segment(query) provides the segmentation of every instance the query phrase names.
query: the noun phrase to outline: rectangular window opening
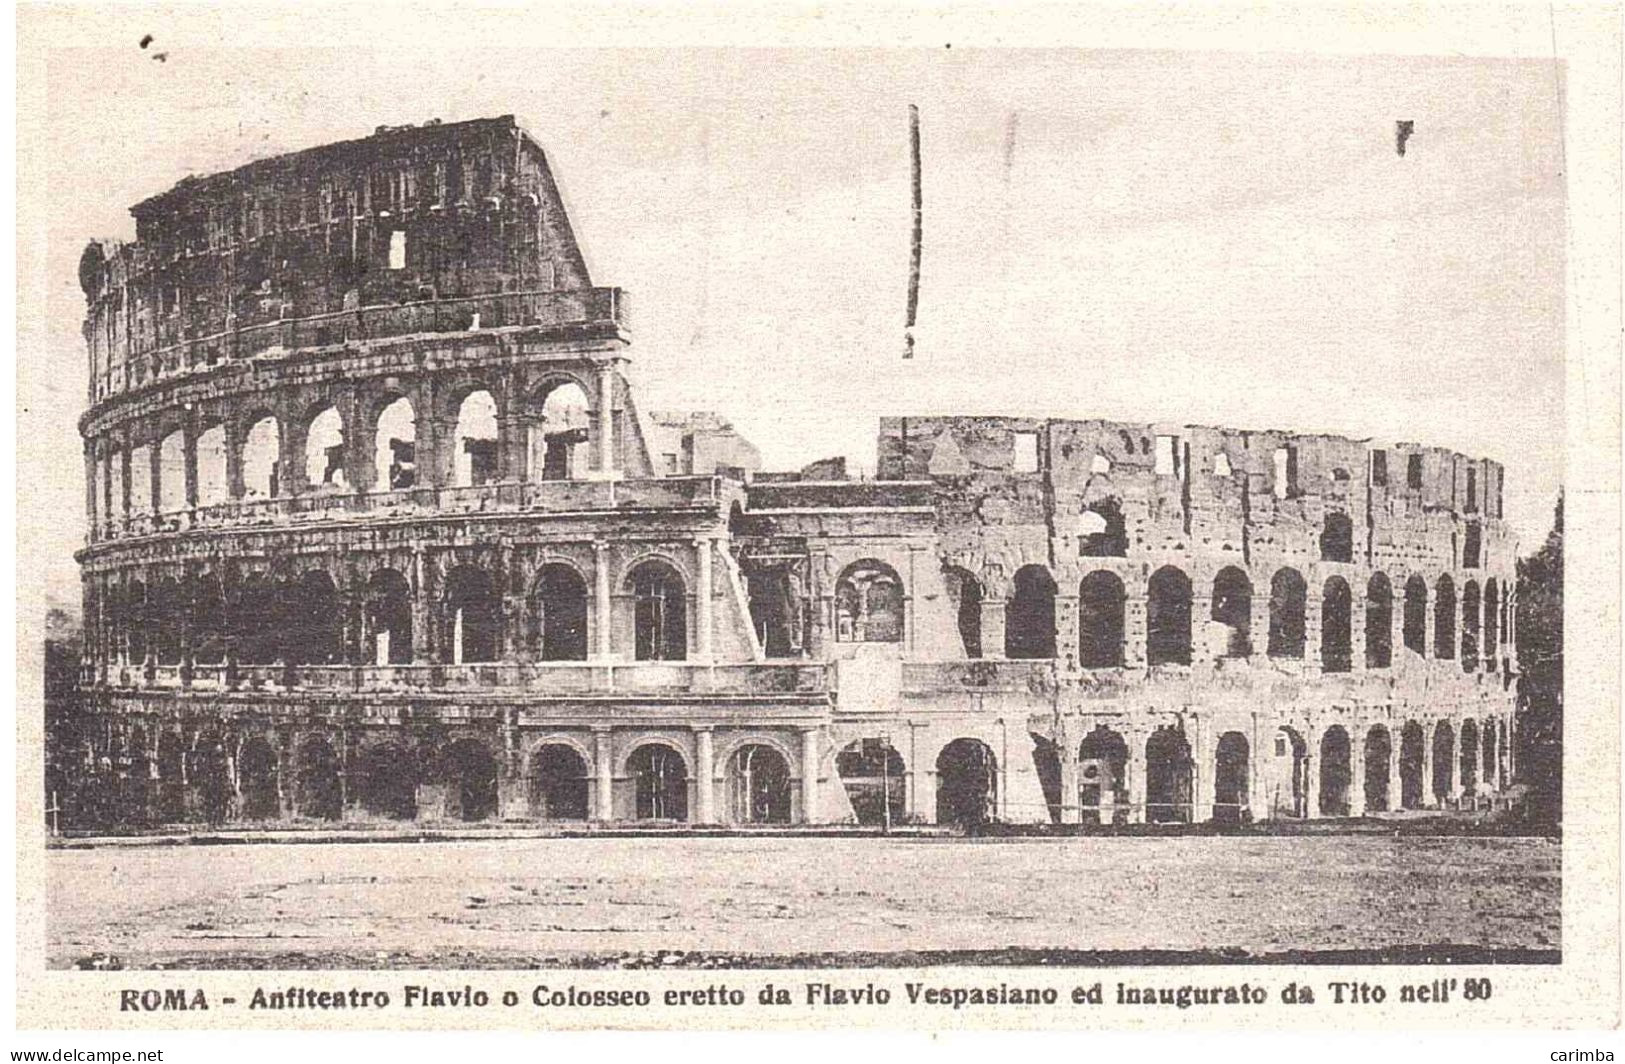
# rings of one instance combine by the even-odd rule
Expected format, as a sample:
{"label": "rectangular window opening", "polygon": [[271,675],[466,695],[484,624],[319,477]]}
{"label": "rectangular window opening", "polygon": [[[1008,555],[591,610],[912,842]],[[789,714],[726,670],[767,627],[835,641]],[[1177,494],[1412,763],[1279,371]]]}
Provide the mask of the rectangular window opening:
{"label": "rectangular window opening", "polygon": [[1423,460],[1421,454],[1413,454],[1408,457],[1407,478],[1407,484],[1410,489],[1421,489],[1423,480]]}

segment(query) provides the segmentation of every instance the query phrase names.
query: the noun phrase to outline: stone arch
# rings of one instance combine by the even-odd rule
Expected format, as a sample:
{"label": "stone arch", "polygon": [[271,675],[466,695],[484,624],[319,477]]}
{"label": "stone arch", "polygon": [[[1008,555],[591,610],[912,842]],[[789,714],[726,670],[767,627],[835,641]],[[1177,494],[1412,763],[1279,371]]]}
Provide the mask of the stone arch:
{"label": "stone arch", "polygon": [[501,478],[498,429],[499,409],[494,393],[483,386],[471,385],[457,401],[452,460],[453,485],[457,487],[471,487],[495,481]]}
{"label": "stone arch", "polygon": [[904,640],[906,590],[901,579],[891,566],[876,559],[868,558],[851,563],[842,570],[835,583],[834,605],[835,617],[835,637],[838,642],[871,642],[898,643]]}
{"label": "stone arch", "polygon": [[1434,797],[1436,801],[1442,801],[1450,797],[1453,789],[1455,754],[1454,729],[1448,722],[1440,721],[1435,727],[1433,740],[1432,763],[1432,777]]}
{"label": "stone arch", "polygon": [[633,810],[635,818],[641,820],[669,820],[684,822],[688,820],[688,795],[690,772],[686,754],[674,744],[660,739],[647,739],[640,742],[626,756],[626,770],[633,787]]}
{"label": "stone arch", "polygon": [[476,565],[464,564],[453,567],[445,576],[442,645],[449,649],[450,665],[496,662],[500,657],[502,616],[501,601],[491,574]]}
{"label": "stone arch", "polygon": [[285,586],[281,615],[286,625],[283,634],[286,658],[291,664],[310,665],[331,665],[343,663],[345,657],[343,643],[343,611],[339,593],[332,578],[325,569],[311,568]]}
{"label": "stone arch", "polygon": [[1215,747],[1213,820],[1217,822],[1234,824],[1244,822],[1251,819],[1250,796],[1250,743],[1242,732],[1233,730],[1222,733]]}
{"label": "stone arch", "polygon": [[1152,574],[1148,583],[1147,598],[1147,663],[1151,665],[1168,664],[1188,665],[1191,660],[1191,635],[1192,593],[1190,578],[1176,566],[1164,566]]}
{"label": "stone arch", "polygon": [[187,480],[186,434],[183,429],[177,427],[163,436],[158,445],[158,496],[153,512],[164,514],[180,512],[187,508]]}
{"label": "stone arch", "polygon": [[792,793],[790,761],[778,747],[758,741],[747,741],[734,746],[726,761],[728,817],[731,822],[739,824],[789,824],[792,816]]}
{"label": "stone arch", "polygon": [[542,819],[580,821],[588,819],[591,769],[591,760],[576,743],[553,737],[534,744],[528,758],[529,795],[531,814]]}
{"label": "stone arch", "polygon": [[998,775],[996,758],[991,748],[984,741],[962,736],[949,742],[939,751],[935,764],[937,778],[936,820],[940,824],[951,824],[971,829],[995,820],[997,815]]}
{"label": "stone arch", "polygon": [[1399,763],[1401,808],[1409,810],[1422,808],[1426,800],[1424,789],[1425,768],[1427,755],[1425,735],[1422,726],[1414,721],[1409,721],[1402,727]]}
{"label": "stone arch", "polygon": [[348,434],[344,419],[337,406],[325,403],[304,424],[303,470],[305,487],[309,490],[345,490],[349,488],[349,476],[346,467]]}
{"label": "stone arch", "polygon": [[157,815],[160,820],[167,822],[178,822],[185,818],[186,776],[185,762],[186,754],[185,745],[179,733],[174,731],[163,731],[157,737],[157,770],[158,776]]}
{"label": "stone arch", "polygon": [[1375,812],[1389,812],[1390,767],[1393,753],[1390,732],[1386,726],[1377,723],[1368,729],[1363,741],[1364,779],[1362,783],[1365,810]]}
{"label": "stone arch", "polygon": [[851,742],[837,755],[836,766],[859,824],[873,825],[901,823],[905,813],[905,763],[896,749],[885,739],[869,738]]}
{"label": "stone arch", "polygon": [[485,741],[472,737],[462,737],[447,742],[439,752],[440,774],[446,788],[445,808],[448,816],[468,822],[488,819],[497,813],[499,765],[497,759]]}
{"label": "stone arch", "polygon": [[270,412],[259,412],[247,420],[249,427],[243,438],[240,455],[240,461],[244,499],[267,499],[282,495],[285,478],[281,469],[281,427],[278,418]]}
{"label": "stone arch", "polygon": [[1190,747],[1182,728],[1163,726],[1155,730],[1146,742],[1146,821],[1150,823],[1189,823],[1193,818],[1192,806],[1194,765]]}
{"label": "stone arch", "polygon": [[219,575],[213,572],[191,574],[185,582],[184,596],[187,606],[192,660],[196,665],[215,666],[225,662],[227,626],[222,585]]}
{"label": "stone arch", "polygon": [[592,431],[592,391],[571,373],[555,372],[547,375],[528,397],[524,413],[525,419],[527,458],[527,479],[531,481],[578,479],[587,475]]}
{"label": "stone arch", "polygon": [[411,820],[417,816],[417,788],[419,781],[419,765],[417,756],[409,743],[390,739],[363,747],[358,754],[355,774],[358,803],[367,814],[399,820]]}
{"label": "stone arch", "polygon": [[1479,746],[1479,732],[1477,722],[1470,718],[1461,723],[1459,739],[1459,771],[1462,792],[1469,797],[1476,794],[1480,753]]}
{"label": "stone arch", "polygon": [[186,776],[196,793],[200,810],[205,821],[212,825],[223,823],[229,815],[233,790],[231,775],[230,753],[224,741],[217,732],[211,730],[197,734],[187,758]]}
{"label": "stone arch", "polygon": [[384,492],[411,489],[417,485],[417,442],[416,409],[411,399],[404,395],[389,392],[381,401],[373,426],[373,492]]}
{"label": "stone arch", "polygon": [[533,581],[529,598],[531,619],[531,646],[538,661],[585,661],[588,654],[588,634],[589,600],[587,580],[573,564],[559,560],[549,560],[540,566]]}
{"label": "stone arch", "polygon": [[185,593],[180,580],[172,575],[165,575],[155,581],[152,588],[151,608],[149,612],[149,629],[154,659],[159,666],[173,666],[181,663],[183,651],[183,630],[186,611]]}
{"label": "stone arch", "polygon": [[214,506],[228,502],[231,494],[228,475],[226,426],[221,421],[207,423],[199,435],[195,446],[197,506],[202,507]]}
{"label": "stone arch", "polygon": [[230,624],[239,660],[247,665],[268,665],[277,662],[282,656],[284,628],[279,615],[284,603],[276,582],[269,574],[255,571],[245,575],[239,589]]}
{"label": "stone arch", "polygon": [[366,625],[371,644],[366,655],[369,664],[381,665],[408,665],[414,661],[412,608],[413,598],[409,581],[403,574],[392,568],[383,567],[374,571],[369,578],[366,589]]}
{"label": "stone arch", "polygon": [[297,749],[296,811],[302,817],[324,820],[340,820],[343,813],[340,757],[325,735],[311,734],[299,741]]}
{"label": "stone arch", "polygon": [[1324,672],[1348,672],[1352,665],[1352,597],[1348,583],[1340,576],[1331,576],[1323,586],[1321,621],[1321,664]]}
{"label": "stone arch", "polygon": [[1124,661],[1124,643],[1126,592],[1123,582],[1116,574],[1107,570],[1096,570],[1083,578],[1079,586],[1079,665],[1083,668],[1107,668],[1123,666]]}
{"label": "stone arch", "polygon": [[1350,790],[1352,782],[1351,758],[1351,742],[1347,730],[1340,725],[1332,725],[1322,733],[1319,752],[1319,806],[1321,815],[1329,817],[1347,817],[1350,813]]}
{"label": "stone arch", "polygon": [[1081,557],[1124,557],[1127,553],[1128,540],[1125,520],[1120,501],[1115,497],[1106,497],[1091,502],[1083,509],[1079,525],[1079,552]]}
{"label": "stone arch", "polygon": [[1456,599],[1454,583],[1449,574],[1442,574],[1436,583],[1434,614],[1435,636],[1434,640],[1435,658],[1448,659],[1455,657],[1456,627]]}
{"label": "stone arch", "polygon": [[243,741],[238,754],[238,788],[240,796],[240,817],[247,820],[264,820],[280,817],[280,794],[279,759],[275,749],[264,737],[255,736]]}
{"label": "stone arch", "polygon": [[628,571],[626,580],[631,589],[633,604],[634,657],[641,661],[686,661],[688,645],[687,621],[688,617],[687,587],[680,571],[664,559],[650,558],[639,562]]}
{"label": "stone arch", "polygon": [[1055,609],[1056,583],[1045,566],[1035,565],[1022,566],[1013,576],[1013,592],[1006,605],[1005,642],[1005,657],[1012,659],[1045,659],[1054,657],[1056,626]]}
{"label": "stone arch", "polygon": [[1383,572],[1376,572],[1368,579],[1365,608],[1365,664],[1368,669],[1385,668],[1391,666],[1392,650],[1392,588],[1388,578]]}
{"label": "stone arch", "polygon": [[967,659],[978,659],[982,657],[982,621],[983,589],[976,577],[968,571],[957,566],[945,565],[943,571],[950,602],[954,607],[961,643]]}
{"label": "stone arch", "polygon": [[1304,658],[1306,643],[1306,607],[1307,585],[1303,577],[1296,569],[1285,567],[1276,572],[1271,580],[1270,625],[1267,653],[1269,657],[1300,659]]}
{"label": "stone arch", "polygon": [[1212,587],[1211,620],[1226,629],[1222,646],[1217,648],[1219,657],[1244,658],[1251,654],[1251,628],[1252,584],[1245,571],[1235,566],[1226,566],[1216,574]]}
{"label": "stone arch", "polygon": [[1098,822],[1121,823],[1127,820],[1129,799],[1125,769],[1128,759],[1128,746],[1122,735],[1104,724],[1097,724],[1080,742],[1078,753],[1078,801],[1081,820],[1086,823]]}
{"label": "stone arch", "polygon": [[1482,774],[1481,778],[1487,791],[1494,789],[1497,782],[1499,736],[1496,719],[1486,717],[1481,730]]}
{"label": "stone arch", "polygon": [[1461,664],[1464,671],[1470,672],[1477,668],[1479,661],[1479,640],[1481,599],[1479,586],[1475,580],[1468,579],[1462,588]]}
{"label": "stone arch", "polygon": [[1483,601],[1483,657],[1486,669],[1491,672],[1496,672],[1499,664],[1501,637],[1501,629],[1499,625],[1499,610],[1500,594],[1497,582],[1492,576],[1485,581]]}
{"label": "stone arch", "polygon": [[1424,577],[1419,574],[1412,574],[1407,580],[1405,586],[1403,625],[1403,645],[1407,649],[1421,656],[1425,653],[1428,606],[1428,586]]}

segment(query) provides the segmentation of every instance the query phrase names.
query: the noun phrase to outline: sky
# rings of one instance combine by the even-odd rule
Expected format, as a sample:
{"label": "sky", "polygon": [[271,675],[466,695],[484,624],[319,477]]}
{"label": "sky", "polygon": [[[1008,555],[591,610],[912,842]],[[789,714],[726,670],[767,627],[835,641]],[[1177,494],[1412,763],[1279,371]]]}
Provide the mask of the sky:
{"label": "sky", "polygon": [[[642,409],[718,410],[761,449],[766,468],[791,469],[830,455],[872,471],[877,418],[886,414],[1005,413],[1296,430],[1444,446],[1506,464],[1506,514],[1528,553],[1544,538],[1562,479],[1565,209],[1560,84],[1552,63],[1487,59],[1326,57],[1075,50],[631,49],[238,49],[182,41],[159,63],[131,37],[127,48],[51,49],[44,66],[44,352],[19,367],[22,430],[62,463],[20,474],[20,514],[48,523],[55,548],[43,558],[48,602],[76,609],[79,591],[72,551],[83,539],[82,453],[75,422],[86,401],[77,257],[89,237],[133,237],[128,207],[182,179],[398,124],[513,113],[548,153],[595,283],[627,289],[633,310],[633,377]],[[920,107],[924,197],[923,269],[914,359],[902,358],[910,231],[907,106]],[[1415,122],[1404,157],[1394,151],[1397,119]]]}

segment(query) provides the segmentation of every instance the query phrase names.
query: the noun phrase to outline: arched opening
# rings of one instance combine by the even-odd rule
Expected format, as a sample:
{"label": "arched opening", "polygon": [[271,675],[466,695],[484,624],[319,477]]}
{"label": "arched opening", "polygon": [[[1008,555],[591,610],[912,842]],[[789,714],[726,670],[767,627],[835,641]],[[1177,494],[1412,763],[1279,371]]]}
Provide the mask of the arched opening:
{"label": "arched opening", "polygon": [[1405,649],[1424,656],[1428,605],[1428,589],[1425,581],[1420,575],[1414,574],[1406,581],[1403,622],[1403,644]]}
{"label": "arched opening", "polygon": [[149,613],[146,588],[140,580],[132,580],[126,587],[122,619],[127,647],[127,661],[130,665],[139,666],[145,662],[148,650],[147,627]]}
{"label": "arched opening", "polygon": [[1214,821],[1222,823],[1240,823],[1250,819],[1249,773],[1250,767],[1250,749],[1245,735],[1236,731],[1229,731],[1220,736],[1216,749],[1214,772],[1215,800],[1212,814]]}
{"label": "arched opening", "polygon": [[1497,778],[1499,738],[1497,724],[1494,719],[1486,719],[1481,732],[1482,762],[1482,777],[1486,790],[1493,790],[1498,782]]}
{"label": "arched opening", "polygon": [[384,742],[366,748],[359,753],[356,776],[358,780],[360,807],[369,815],[399,820],[412,820],[417,814],[418,763],[407,746],[393,742]]}
{"label": "arched opening", "polygon": [[588,646],[587,607],[587,589],[583,578],[570,566],[558,562],[543,565],[536,579],[532,596],[533,610],[533,645],[538,661],[569,661],[586,659]]}
{"label": "arched opening", "polygon": [[1399,762],[1401,807],[1405,809],[1420,809],[1424,804],[1424,770],[1426,762],[1426,748],[1424,732],[1419,724],[1413,721],[1406,723],[1402,730]]}
{"label": "arched opening", "polygon": [[241,798],[240,815],[245,820],[265,820],[278,818],[280,814],[280,797],[278,759],[275,750],[264,738],[255,737],[246,741],[241,748],[238,763],[239,789]]}
{"label": "arched opening", "polygon": [[1055,657],[1055,606],[1056,584],[1046,568],[1036,565],[1027,565],[1015,572],[1012,596],[1006,606],[1005,655],[1011,659],[1046,659]]}
{"label": "arched opening", "polygon": [[589,772],[585,759],[572,747],[563,743],[545,743],[531,755],[530,774],[530,806],[532,815],[542,819],[580,821],[588,818]]}
{"label": "arched opening", "polygon": [[248,499],[268,499],[280,495],[280,428],[276,418],[268,415],[255,421],[245,438],[241,458],[244,497]]}
{"label": "arched opening", "polygon": [[1479,644],[1478,640],[1480,623],[1480,590],[1476,581],[1468,580],[1463,587],[1462,596],[1461,661],[1463,671],[1472,672],[1478,665]]}
{"label": "arched opening", "polygon": [[211,825],[223,823],[228,817],[233,795],[228,751],[218,736],[210,734],[199,738],[193,749],[188,777],[195,789],[204,820]]}
{"label": "arched opening", "polygon": [[154,512],[153,488],[151,464],[152,448],[148,445],[142,445],[132,449],[130,453],[129,478],[129,514],[134,515],[148,515]]}
{"label": "arched opening", "polygon": [[1378,724],[1369,729],[1364,739],[1363,756],[1365,778],[1363,782],[1364,806],[1368,812],[1389,812],[1388,798],[1392,749],[1391,737],[1387,728]]}
{"label": "arched opening", "polygon": [[1123,664],[1126,591],[1120,578],[1111,571],[1097,570],[1085,576],[1079,585],[1079,665],[1084,668],[1103,668],[1118,667]]}
{"label": "arched opening", "polygon": [[324,820],[339,820],[342,815],[342,792],[339,759],[333,747],[323,736],[309,736],[298,747],[298,770],[296,796],[296,811],[302,817]]}
{"label": "arched opening", "polygon": [[1146,821],[1152,823],[1189,823],[1192,819],[1193,763],[1189,745],[1182,731],[1163,726],[1153,733],[1146,743]]}
{"label": "arched opening", "polygon": [[1392,607],[1392,588],[1386,574],[1379,572],[1372,575],[1368,583],[1365,611],[1365,663],[1367,668],[1387,668],[1391,665]]}
{"label": "arched opening", "polygon": [[1453,788],[1455,755],[1454,731],[1450,723],[1441,721],[1435,726],[1433,748],[1433,790],[1435,800],[1442,802],[1451,796]]}
{"label": "arched opening", "polygon": [[1128,795],[1125,769],[1128,758],[1127,744],[1121,735],[1104,725],[1097,725],[1081,741],[1078,753],[1078,801],[1081,821],[1085,823],[1126,823],[1128,812]]}
{"label": "arched opening", "polygon": [[979,826],[996,820],[997,804],[997,767],[993,752],[987,744],[973,738],[958,738],[947,744],[936,759],[937,781],[936,819],[939,824],[950,824],[966,828]]}
{"label": "arched opening", "polygon": [[1088,504],[1080,518],[1079,531],[1080,557],[1125,557],[1127,552],[1126,524],[1118,498],[1105,498]]}
{"label": "arched opening", "polygon": [[1062,804],[1060,762],[1058,750],[1052,741],[1039,735],[1029,733],[1033,743],[1033,767],[1052,823],[1062,823]]}
{"label": "arched opening", "polygon": [[1292,727],[1282,726],[1277,729],[1273,742],[1273,758],[1264,765],[1266,797],[1272,818],[1302,818],[1307,816],[1309,787],[1309,762],[1307,741]]}
{"label": "arched opening", "polygon": [[1320,745],[1319,807],[1322,816],[1333,817],[1349,816],[1350,811],[1351,757],[1350,740],[1345,728],[1334,724],[1323,733]]}
{"label": "arched opening", "polygon": [[650,560],[639,564],[632,572],[630,578],[634,600],[634,650],[636,659],[646,661],[679,661],[687,659],[687,613],[686,590],[681,576],[667,563]]}
{"label": "arched opening", "polygon": [[1335,562],[1352,562],[1353,542],[1353,525],[1349,516],[1341,512],[1333,511],[1325,514],[1320,541],[1320,556],[1322,561]]}
{"label": "arched opening", "polygon": [[1469,719],[1462,723],[1460,734],[1460,778],[1463,793],[1470,797],[1476,794],[1480,751],[1478,725],[1474,720]]}
{"label": "arched opening", "polygon": [[343,490],[349,487],[345,467],[345,438],[341,416],[335,408],[329,406],[314,417],[307,428],[305,443],[305,483],[310,490]]}
{"label": "arched opening", "polygon": [[1147,660],[1149,665],[1174,664],[1189,664],[1191,660],[1191,583],[1184,572],[1172,566],[1164,566],[1151,575],[1148,587],[1147,618]]}
{"label": "arched opening", "polygon": [[982,658],[981,617],[983,594],[981,585],[968,571],[955,567],[944,567],[944,578],[950,600],[954,607],[958,629],[966,657],[970,659]]}
{"label": "arched opening", "polygon": [[1300,659],[1304,657],[1306,641],[1305,613],[1307,586],[1301,574],[1293,568],[1282,568],[1275,573],[1271,581],[1270,624],[1267,653],[1269,657]]}
{"label": "arched opening", "polygon": [[1499,590],[1495,579],[1491,578],[1486,581],[1484,593],[1483,622],[1484,627],[1483,646],[1483,656],[1487,670],[1493,672],[1497,671],[1500,652],[1501,631],[1499,627]]}
{"label": "arched opening", "polygon": [[902,821],[905,809],[905,766],[900,754],[884,739],[869,738],[853,742],[837,756],[837,771],[843,782],[850,803],[859,824],[868,825],[894,824]]}
{"label": "arched opening", "polygon": [[120,770],[118,820],[134,826],[144,826],[150,819],[151,766],[145,733],[140,727],[133,727],[126,738],[123,757],[117,762]]}
{"label": "arched opening", "polygon": [[499,655],[501,613],[499,600],[493,588],[490,576],[484,570],[464,564],[453,569],[447,574],[444,622],[445,626],[443,645],[450,648],[453,665],[495,662]]}
{"label": "arched opening", "polygon": [[551,386],[545,394],[536,417],[528,426],[528,467],[531,481],[581,479],[588,472],[589,404],[584,390],[572,381]]}
{"label": "arched opening", "polygon": [[223,663],[225,659],[226,622],[220,580],[214,573],[207,573],[188,579],[186,596],[189,603],[190,617],[188,626],[192,660],[196,665],[213,666]]}
{"label": "arched opening", "polygon": [[688,820],[688,773],[683,758],[673,748],[660,744],[646,744],[633,751],[628,761],[628,771],[634,781],[635,815],[638,820],[666,820],[682,822]]}
{"label": "arched opening", "polygon": [[835,590],[836,640],[843,642],[901,642],[904,634],[904,594],[901,580],[890,566],[871,558],[850,564],[838,577]]}
{"label": "arched opening", "polygon": [[1232,566],[1221,569],[1214,579],[1210,620],[1224,627],[1222,646],[1215,648],[1221,657],[1244,658],[1251,654],[1251,629],[1252,588],[1249,578],[1241,569]]}
{"label": "arched opening", "polygon": [[178,666],[182,657],[182,631],[187,603],[180,583],[175,577],[165,577],[153,586],[153,598],[149,624],[155,661],[160,666]]}
{"label": "arched opening", "polygon": [[178,822],[184,819],[186,814],[185,805],[186,785],[185,774],[185,750],[180,736],[172,732],[164,732],[159,735],[157,765],[158,774],[157,817],[164,822]]}
{"label": "arched opening", "polygon": [[380,666],[411,664],[414,659],[413,640],[412,597],[410,587],[404,575],[392,569],[379,569],[368,581],[366,604],[367,627],[372,643],[369,656],[372,664]]}
{"label": "arched opening", "polygon": [[244,579],[232,627],[239,660],[245,665],[272,665],[281,658],[284,629],[279,616],[284,604],[274,580],[261,573],[251,573]]}
{"label": "arched opening", "polygon": [[487,819],[495,814],[497,807],[497,787],[498,765],[490,750],[477,739],[461,739],[449,743],[442,752],[442,770],[447,789],[447,812],[449,816],[469,822]]}
{"label": "arched opening", "polygon": [[416,434],[415,411],[409,398],[401,397],[392,401],[381,411],[376,426],[374,446],[374,491],[383,492],[411,489],[416,485]]}
{"label": "arched opening", "polygon": [[1321,627],[1321,655],[1323,672],[1345,672],[1351,670],[1352,658],[1351,635],[1351,592],[1346,580],[1334,576],[1327,580],[1323,588]]}
{"label": "arched opening", "polygon": [[789,767],[784,756],[769,745],[757,743],[740,746],[729,758],[727,774],[729,819],[735,824],[789,824],[792,812],[792,787]]}
{"label": "arched opening", "polygon": [[471,487],[495,481],[499,476],[496,402],[489,391],[476,390],[464,398],[459,408],[454,438],[453,464],[454,484],[458,487]]}
{"label": "arched opening", "polygon": [[1436,585],[1435,608],[1435,636],[1434,645],[1436,659],[1449,659],[1455,657],[1456,621],[1456,599],[1453,579],[1446,573],[1440,577]]}
{"label": "arched opening", "polygon": [[227,471],[227,448],[224,425],[214,424],[199,435],[196,446],[197,503],[201,507],[218,505],[229,501],[230,493]]}
{"label": "arched opening", "polygon": [[323,570],[309,570],[294,584],[290,584],[282,615],[289,624],[284,636],[288,661],[294,664],[313,665],[330,665],[343,663],[344,657],[342,641],[343,614],[332,578]]}
{"label": "arched opening", "polygon": [[187,505],[186,490],[186,453],[184,432],[178,429],[163,438],[159,450],[158,513],[173,513],[185,510]]}

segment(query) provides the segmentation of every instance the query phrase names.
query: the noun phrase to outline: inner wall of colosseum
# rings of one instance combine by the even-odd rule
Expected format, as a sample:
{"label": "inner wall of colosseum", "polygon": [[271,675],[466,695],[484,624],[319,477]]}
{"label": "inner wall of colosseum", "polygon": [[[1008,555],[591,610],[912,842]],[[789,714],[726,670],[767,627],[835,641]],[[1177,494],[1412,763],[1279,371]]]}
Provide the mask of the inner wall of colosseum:
{"label": "inner wall of colosseum", "polygon": [[1274,431],[1037,418],[887,417],[879,426],[877,479],[848,479],[839,462],[779,474],[754,469],[754,450],[714,415],[646,415],[626,378],[633,332],[620,289],[593,287],[542,149],[508,118],[397,129],[188,181],[135,207],[136,242],[90,245],[81,264],[91,388],[82,422],[90,538],[81,553],[86,640],[72,762],[90,787],[53,777],[85,825],[485,820],[748,824],[1223,823],[1451,810],[1495,802],[1512,776],[1515,542],[1502,520],[1503,467],[1438,448]]}

